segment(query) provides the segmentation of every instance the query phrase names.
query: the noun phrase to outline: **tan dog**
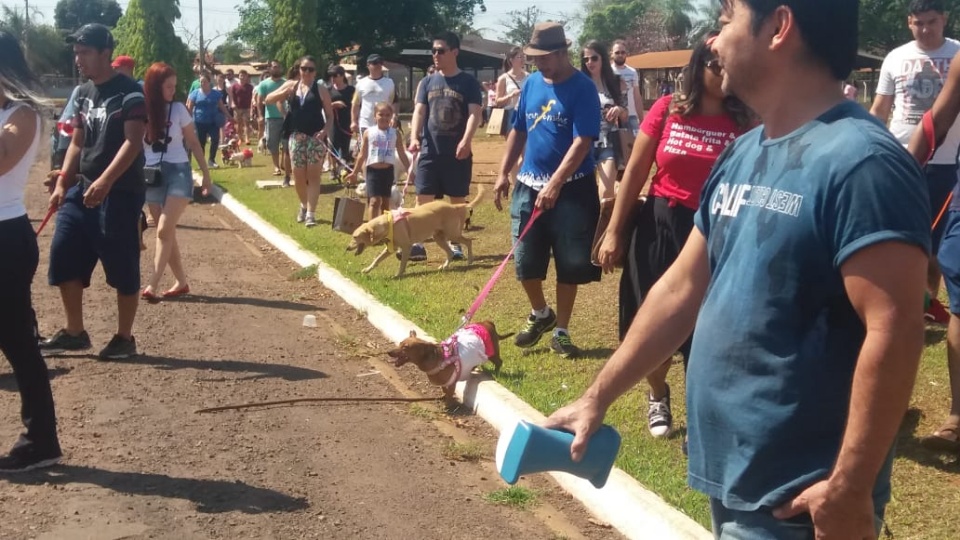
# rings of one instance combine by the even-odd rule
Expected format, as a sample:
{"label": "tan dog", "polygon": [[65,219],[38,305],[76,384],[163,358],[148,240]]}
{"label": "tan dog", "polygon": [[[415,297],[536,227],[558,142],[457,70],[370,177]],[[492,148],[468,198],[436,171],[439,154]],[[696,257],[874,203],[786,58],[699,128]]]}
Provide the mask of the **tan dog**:
{"label": "tan dog", "polygon": [[417,337],[415,332],[411,331],[410,336],[402,341],[397,348],[386,353],[394,360],[394,365],[399,367],[409,362],[414,364],[427,375],[430,382],[443,388],[445,401],[450,404],[453,399],[456,382],[466,380],[474,369],[488,360],[494,364],[497,374],[502,366],[499,346],[500,340],[510,337],[514,334],[499,335],[493,322],[484,321],[465,325],[446,340],[438,344],[428,342]]}
{"label": "tan dog", "polygon": [[[410,246],[415,243],[420,243],[433,239],[446,254],[446,260],[440,268],[446,269],[453,259],[453,253],[449,245],[450,241],[466,246],[468,266],[473,263],[472,240],[462,235],[467,214],[483,197],[484,191],[482,185],[473,201],[465,204],[453,204],[443,201],[434,201],[403,212],[403,217],[398,219],[391,215],[385,214],[372,219],[356,229],[347,250],[359,255],[368,247],[387,242],[391,226],[389,220],[395,221],[392,225],[394,245],[401,253],[400,265],[396,277],[400,277],[404,274],[409,258]],[[384,259],[392,254],[389,243],[384,249],[362,273],[369,273]]]}

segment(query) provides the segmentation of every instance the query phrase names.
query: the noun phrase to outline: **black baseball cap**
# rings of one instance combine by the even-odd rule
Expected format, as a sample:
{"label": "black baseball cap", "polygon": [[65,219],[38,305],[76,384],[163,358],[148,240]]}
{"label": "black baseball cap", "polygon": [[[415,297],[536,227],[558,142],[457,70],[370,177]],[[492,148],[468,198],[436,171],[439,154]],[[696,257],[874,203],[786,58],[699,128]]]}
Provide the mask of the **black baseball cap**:
{"label": "black baseball cap", "polygon": [[83,45],[95,48],[99,50],[109,49],[113,50],[115,47],[115,41],[108,27],[104,25],[96,23],[91,23],[83,26],[74,33],[66,37],[67,44],[76,44]]}
{"label": "black baseball cap", "polygon": [[383,61],[382,57],[378,54],[374,53],[374,54],[369,55],[366,60],[367,64],[381,64],[384,62]]}

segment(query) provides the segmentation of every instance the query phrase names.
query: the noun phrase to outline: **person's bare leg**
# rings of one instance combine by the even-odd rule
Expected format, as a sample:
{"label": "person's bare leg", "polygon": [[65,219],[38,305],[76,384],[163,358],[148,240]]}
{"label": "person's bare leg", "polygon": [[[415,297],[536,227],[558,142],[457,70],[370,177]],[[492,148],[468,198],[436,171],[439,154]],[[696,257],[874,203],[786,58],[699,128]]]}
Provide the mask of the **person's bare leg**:
{"label": "person's bare leg", "polygon": [[307,211],[310,213],[315,213],[321,190],[321,185],[322,167],[323,163],[322,160],[315,163],[308,164],[305,170],[307,181]]}
{"label": "person's bare leg", "polygon": [[183,197],[170,197],[166,201],[159,219],[157,227],[157,244],[154,261],[154,272],[148,285],[151,291],[156,291],[159,287],[159,283],[176,247],[176,226],[191,200]]}
{"label": "person's bare leg", "polygon": [[929,292],[931,298],[937,298],[940,290],[940,286],[942,277],[938,262],[937,261],[935,256],[930,258],[928,265],[927,280],[928,293]]}
{"label": "person's bare leg", "polygon": [[188,284],[187,278],[182,261],[181,254],[179,247],[179,242],[175,235],[173,241],[173,245],[170,258],[168,264],[171,271],[175,278],[175,282],[172,288],[174,290],[182,289],[184,287]]}
{"label": "person's bare leg", "polygon": [[85,330],[83,318],[83,294],[84,290],[82,281],[76,280],[59,284],[59,288],[66,318],[66,325],[65,329],[67,333],[73,336],[77,336]]}
{"label": "person's bare leg", "polygon": [[118,325],[117,334],[124,338],[129,340],[132,336],[132,330],[139,303],[139,297],[137,294],[129,295],[122,295],[117,293],[118,317]]}
{"label": "person's bare leg", "polygon": [[520,282],[527,296],[533,310],[541,310],[547,306],[547,303],[544,295],[543,286],[543,280],[535,279],[530,280],[524,280]]}
{"label": "person's bare leg", "polygon": [[556,310],[557,318],[557,327],[565,329],[569,328],[569,324],[572,316],[573,309],[577,295],[578,285],[558,283],[556,287],[557,299],[557,306]]}
{"label": "person's bare leg", "polygon": [[955,426],[960,426],[960,316],[955,314],[951,314],[947,335],[947,354],[948,370],[951,392],[951,404],[949,417],[946,423]]}
{"label": "person's bare leg", "polygon": [[601,163],[598,169],[598,191],[601,200],[606,199],[612,199],[615,195],[615,184],[617,173],[616,160],[608,159]]}
{"label": "person's bare leg", "polygon": [[436,195],[425,195],[417,194],[416,199],[416,206],[418,206],[437,200]]}
{"label": "person's bare leg", "polygon": [[302,168],[298,167],[293,170],[294,183],[296,192],[302,208],[307,208],[308,202],[308,185],[307,172],[306,168]]}
{"label": "person's bare leg", "polygon": [[672,362],[669,359],[654,371],[646,378],[647,382],[650,387],[650,396],[653,400],[660,401],[665,397],[667,390],[666,379]]}
{"label": "person's bare leg", "polygon": [[370,197],[369,199],[370,219],[373,219],[381,215],[383,211],[383,197]]}
{"label": "person's bare leg", "polygon": [[271,153],[271,158],[274,166],[275,172],[281,170],[280,164],[280,153],[278,152],[276,153]]}

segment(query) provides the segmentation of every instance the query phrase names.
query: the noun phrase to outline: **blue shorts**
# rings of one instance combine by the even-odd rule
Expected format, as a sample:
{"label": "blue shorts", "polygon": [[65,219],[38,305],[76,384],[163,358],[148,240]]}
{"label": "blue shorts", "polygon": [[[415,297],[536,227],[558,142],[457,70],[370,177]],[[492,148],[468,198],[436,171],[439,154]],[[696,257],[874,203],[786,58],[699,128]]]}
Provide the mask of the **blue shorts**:
{"label": "blue shorts", "polygon": [[472,156],[462,161],[453,156],[421,156],[417,163],[417,170],[415,179],[416,195],[431,195],[437,198],[447,197],[468,197],[472,174]]}
{"label": "blue shorts", "polygon": [[940,243],[940,250],[936,255],[948,295],[950,313],[960,316],[960,210],[947,210],[941,221],[943,227],[943,234]]}
{"label": "blue shorts", "polygon": [[140,244],[139,221],[145,198],[143,193],[117,191],[112,190],[100,206],[89,209],[83,205],[81,186],[77,184],[68,191],[64,203],[57,214],[56,227],[51,246],[48,281],[52,287],[71,281],[81,281],[84,287],[89,287],[92,274],[98,261],[102,263],[107,283],[122,295],[136,295],[140,290]]}
{"label": "blue shorts", "polygon": [[391,197],[395,179],[395,172],[393,166],[382,168],[376,168],[367,166],[364,180],[367,197],[383,197],[388,199]]}
{"label": "blue shorts", "polygon": [[[556,266],[558,283],[577,285],[600,281],[601,269],[591,263],[591,250],[600,213],[599,197],[594,174],[589,176],[569,182],[562,188],[554,208],[541,214],[517,248],[515,255],[515,266],[518,281],[542,279],[546,277],[552,251]],[[511,205],[512,233],[515,242],[532,214],[539,192],[518,181],[513,192]]]}
{"label": "blue shorts", "polygon": [[[782,520],[773,516],[772,509],[763,508],[753,511],[742,511],[727,509],[717,498],[710,498],[710,505],[714,537],[718,540],[814,540],[815,532],[813,524],[809,514],[804,514],[791,519]],[[883,523],[884,508],[875,509],[874,525],[879,536]]]}
{"label": "blue shorts", "polygon": [[628,116],[628,125],[634,137],[638,136],[640,128],[640,122],[639,117],[635,115]]}
{"label": "blue shorts", "polygon": [[[927,165],[924,169],[925,176],[928,184],[929,197],[932,215],[932,219],[936,219],[957,182],[957,174],[958,170],[956,165]],[[932,238],[931,253],[935,255],[938,253],[940,244],[944,233],[946,223],[946,215],[932,232]]]}
{"label": "blue shorts", "polygon": [[150,204],[164,205],[169,197],[177,197],[193,200],[194,184],[190,163],[172,163],[162,162],[161,167],[162,185],[147,188],[145,198],[146,202]]}
{"label": "blue shorts", "polygon": [[616,159],[616,152],[613,146],[608,146],[606,147],[594,147],[594,155],[595,161],[598,165],[606,161]]}

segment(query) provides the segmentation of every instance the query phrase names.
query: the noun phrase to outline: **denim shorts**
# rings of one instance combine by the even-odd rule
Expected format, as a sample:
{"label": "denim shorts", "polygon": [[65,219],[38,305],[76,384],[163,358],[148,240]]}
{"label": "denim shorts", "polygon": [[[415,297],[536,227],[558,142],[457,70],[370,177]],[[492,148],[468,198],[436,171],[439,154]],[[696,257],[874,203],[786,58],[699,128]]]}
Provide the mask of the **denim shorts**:
{"label": "denim shorts", "polygon": [[948,210],[941,220],[941,224],[944,228],[940,243],[940,250],[936,255],[942,274],[949,300],[949,309],[952,314],[960,315],[960,210]]}
{"label": "denim shorts", "polygon": [[194,185],[190,163],[172,163],[162,162],[161,167],[162,185],[146,188],[146,203],[162,205],[171,197],[193,199]]}
{"label": "denim shorts", "polygon": [[[599,197],[595,177],[592,175],[568,182],[561,190],[554,208],[540,215],[515,252],[515,267],[518,280],[545,280],[552,252],[556,267],[558,283],[577,285],[600,281],[601,269],[591,263],[591,249],[600,213]],[[511,206],[512,234],[515,241],[531,217],[539,192],[518,181],[513,192]]]}
{"label": "denim shorts", "polygon": [[629,128],[634,136],[637,137],[639,133],[640,127],[640,122],[639,117],[635,115],[628,116],[628,124]]}
{"label": "denim shorts", "polygon": [[616,159],[616,152],[613,146],[609,146],[605,147],[594,147],[594,155],[595,161],[598,165],[606,161]]}
{"label": "denim shorts", "polygon": [[107,283],[122,295],[136,295],[140,290],[140,240],[139,225],[141,212],[145,199],[144,193],[112,190],[100,206],[93,208],[84,207],[82,186],[78,184],[67,192],[64,203],[57,214],[56,227],[51,245],[48,281],[52,287],[71,281],[81,281],[84,287],[89,287],[92,274],[98,261],[103,265]]}
{"label": "denim shorts", "polygon": [[[815,532],[813,524],[809,514],[800,515],[794,518],[783,520],[774,517],[771,508],[763,508],[753,511],[742,511],[727,509],[718,499],[710,498],[710,505],[714,536],[718,540],[815,540]],[[874,521],[877,534],[882,530],[884,509],[880,508],[876,513]]]}
{"label": "denim shorts", "polygon": [[384,197],[389,199],[391,197],[395,179],[394,174],[394,166],[383,168],[376,168],[367,166],[365,174],[365,186],[367,197]]}

